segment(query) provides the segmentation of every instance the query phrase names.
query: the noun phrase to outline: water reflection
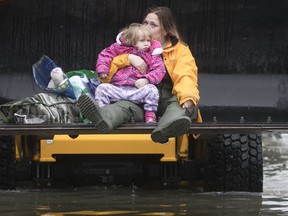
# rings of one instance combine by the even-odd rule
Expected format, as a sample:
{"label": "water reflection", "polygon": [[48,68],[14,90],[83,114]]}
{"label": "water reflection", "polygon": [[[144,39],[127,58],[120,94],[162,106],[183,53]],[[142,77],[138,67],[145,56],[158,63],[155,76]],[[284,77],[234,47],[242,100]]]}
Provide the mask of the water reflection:
{"label": "water reflection", "polygon": [[288,136],[283,136],[279,139],[274,136],[270,137],[266,136],[263,138],[264,166],[264,193],[200,193],[187,189],[169,189],[165,190],[157,189],[144,189],[128,187],[94,187],[71,189],[73,188],[42,190],[21,190],[6,192],[0,190],[0,215],[14,216],[35,215],[51,216],[74,215],[167,215],[233,215],[288,215],[288,187],[286,181],[288,174],[287,164],[288,152]]}
{"label": "water reflection", "polygon": [[288,198],[275,196],[264,195],[262,198],[263,198],[262,204],[263,208],[263,212],[272,214],[276,215],[277,212],[277,215],[287,215],[288,213]]}
{"label": "water reflection", "polygon": [[262,198],[263,199],[262,204],[262,210],[265,214],[269,213],[275,215],[288,215],[288,187],[287,183],[288,171],[287,167],[288,151],[288,134],[284,134],[280,136],[264,136],[263,141],[264,159],[263,157],[264,169],[264,177],[263,182],[264,190]]}
{"label": "water reflection", "polygon": [[288,135],[285,134],[280,137],[276,136],[267,136],[263,138],[264,156],[263,160],[264,166],[264,193],[279,195],[283,196],[288,194],[288,188],[287,184],[288,172]]}
{"label": "water reflection", "polygon": [[5,193],[1,193],[1,209],[0,213],[13,213],[13,215],[43,215],[47,216],[56,215],[89,215],[225,215],[233,213],[233,215],[258,215],[261,210],[262,199],[260,194],[242,193],[195,193],[188,190],[150,190],[119,188],[111,188],[107,189],[90,187],[91,188],[81,189],[73,191],[35,191],[9,192],[5,194],[9,196],[9,201],[4,204],[4,200],[8,200],[6,196],[4,199]]}

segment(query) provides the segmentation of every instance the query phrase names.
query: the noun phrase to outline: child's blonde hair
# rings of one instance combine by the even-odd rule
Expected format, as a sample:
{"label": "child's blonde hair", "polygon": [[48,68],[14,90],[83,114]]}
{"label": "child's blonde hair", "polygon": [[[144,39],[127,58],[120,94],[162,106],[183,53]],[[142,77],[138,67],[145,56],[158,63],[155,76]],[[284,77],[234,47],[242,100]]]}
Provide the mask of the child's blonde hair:
{"label": "child's blonde hair", "polygon": [[132,46],[136,44],[139,39],[141,35],[141,34],[148,38],[152,39],[152,34],[148,27],[142,24],[136,23],[132,23],[126,28],[122,31],[121,36],[124,40],[126,45]]}

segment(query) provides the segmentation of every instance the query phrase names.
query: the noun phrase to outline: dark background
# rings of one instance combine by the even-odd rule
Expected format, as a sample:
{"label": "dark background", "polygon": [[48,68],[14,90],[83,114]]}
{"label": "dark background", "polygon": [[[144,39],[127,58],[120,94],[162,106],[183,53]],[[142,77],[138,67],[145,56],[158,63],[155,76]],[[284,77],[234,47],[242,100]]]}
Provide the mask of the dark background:
{"label": "dark background", "polygon": [[255,0],[251,1],[241,0],[164,0],[155,1],[146,0],[0,0],[0,103],[15,99],[19,99],[39,92],[33,81],[31,66],[45,53],[66,71],[78,69],[94,69],[97,54],[105,47],[114,41],[119,29],[132,22],[141,22],[143,13],[147,7],[154,5],[162,5],[170,7],[174,14],[184,41],[190,46],[199,68],[199,74],[287,74],[288,62],[288,0]]}

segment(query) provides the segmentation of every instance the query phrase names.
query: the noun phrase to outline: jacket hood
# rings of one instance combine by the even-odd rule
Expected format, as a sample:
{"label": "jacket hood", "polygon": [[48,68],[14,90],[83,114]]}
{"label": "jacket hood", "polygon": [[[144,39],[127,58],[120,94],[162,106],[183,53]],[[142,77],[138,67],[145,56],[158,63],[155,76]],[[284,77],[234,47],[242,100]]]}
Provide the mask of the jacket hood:
{"label": "jacket hood", "polygon": [[[151,40],[151,45],[148,52],[152,54],[150,55],[160,55],[163,51],[161,44],[161,43],[156,40]],[[117,35],[116,40],[117,44],[127,46],[125,43],[125,41],[123,37],[121,37],[122,32],[121,32]]]}

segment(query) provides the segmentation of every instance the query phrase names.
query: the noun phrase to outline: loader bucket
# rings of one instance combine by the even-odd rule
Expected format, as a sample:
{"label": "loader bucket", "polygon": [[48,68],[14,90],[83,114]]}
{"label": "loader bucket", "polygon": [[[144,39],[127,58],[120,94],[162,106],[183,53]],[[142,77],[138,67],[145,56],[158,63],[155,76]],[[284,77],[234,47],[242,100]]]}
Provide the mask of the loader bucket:
{"label": "loader bucket", "polygon": [[[200,105],[204,121],[211,121],[215,116],[218,121],[239,121],[242,116],[248,122],[265,121],[271,117],[273,121],[287,121],[287,110],[288,28],[287,0],[223,1],[176,0],[178,1],[164,1],[159,5],[170,7],[174,15],[184,42],[188,44],[195,58],[199,71]],[[64,0],[36,1],[31,0],[21,1],[11,1],[5,0],[0,2],[0,27],[6,34],[1,34],[0,41],[1,50],[0,55],[0,103],[21,99],[44,91],[36,85],[32,75],[31,66],[43,55],[47,55],[60,65],[65,72],[81,69],[94,70],[98,53],[113,42],[120,29],[133,22],[142,22],[144,11],[150,6],[159,4],[159,1],[138,1],[128,0],[123,6],[120,1],[112,1],[107,5],[105,0],[83,2],[79,0],[71,2],[68,8]],[[39,8],[45,8],[45,12],[39,14]]]}

